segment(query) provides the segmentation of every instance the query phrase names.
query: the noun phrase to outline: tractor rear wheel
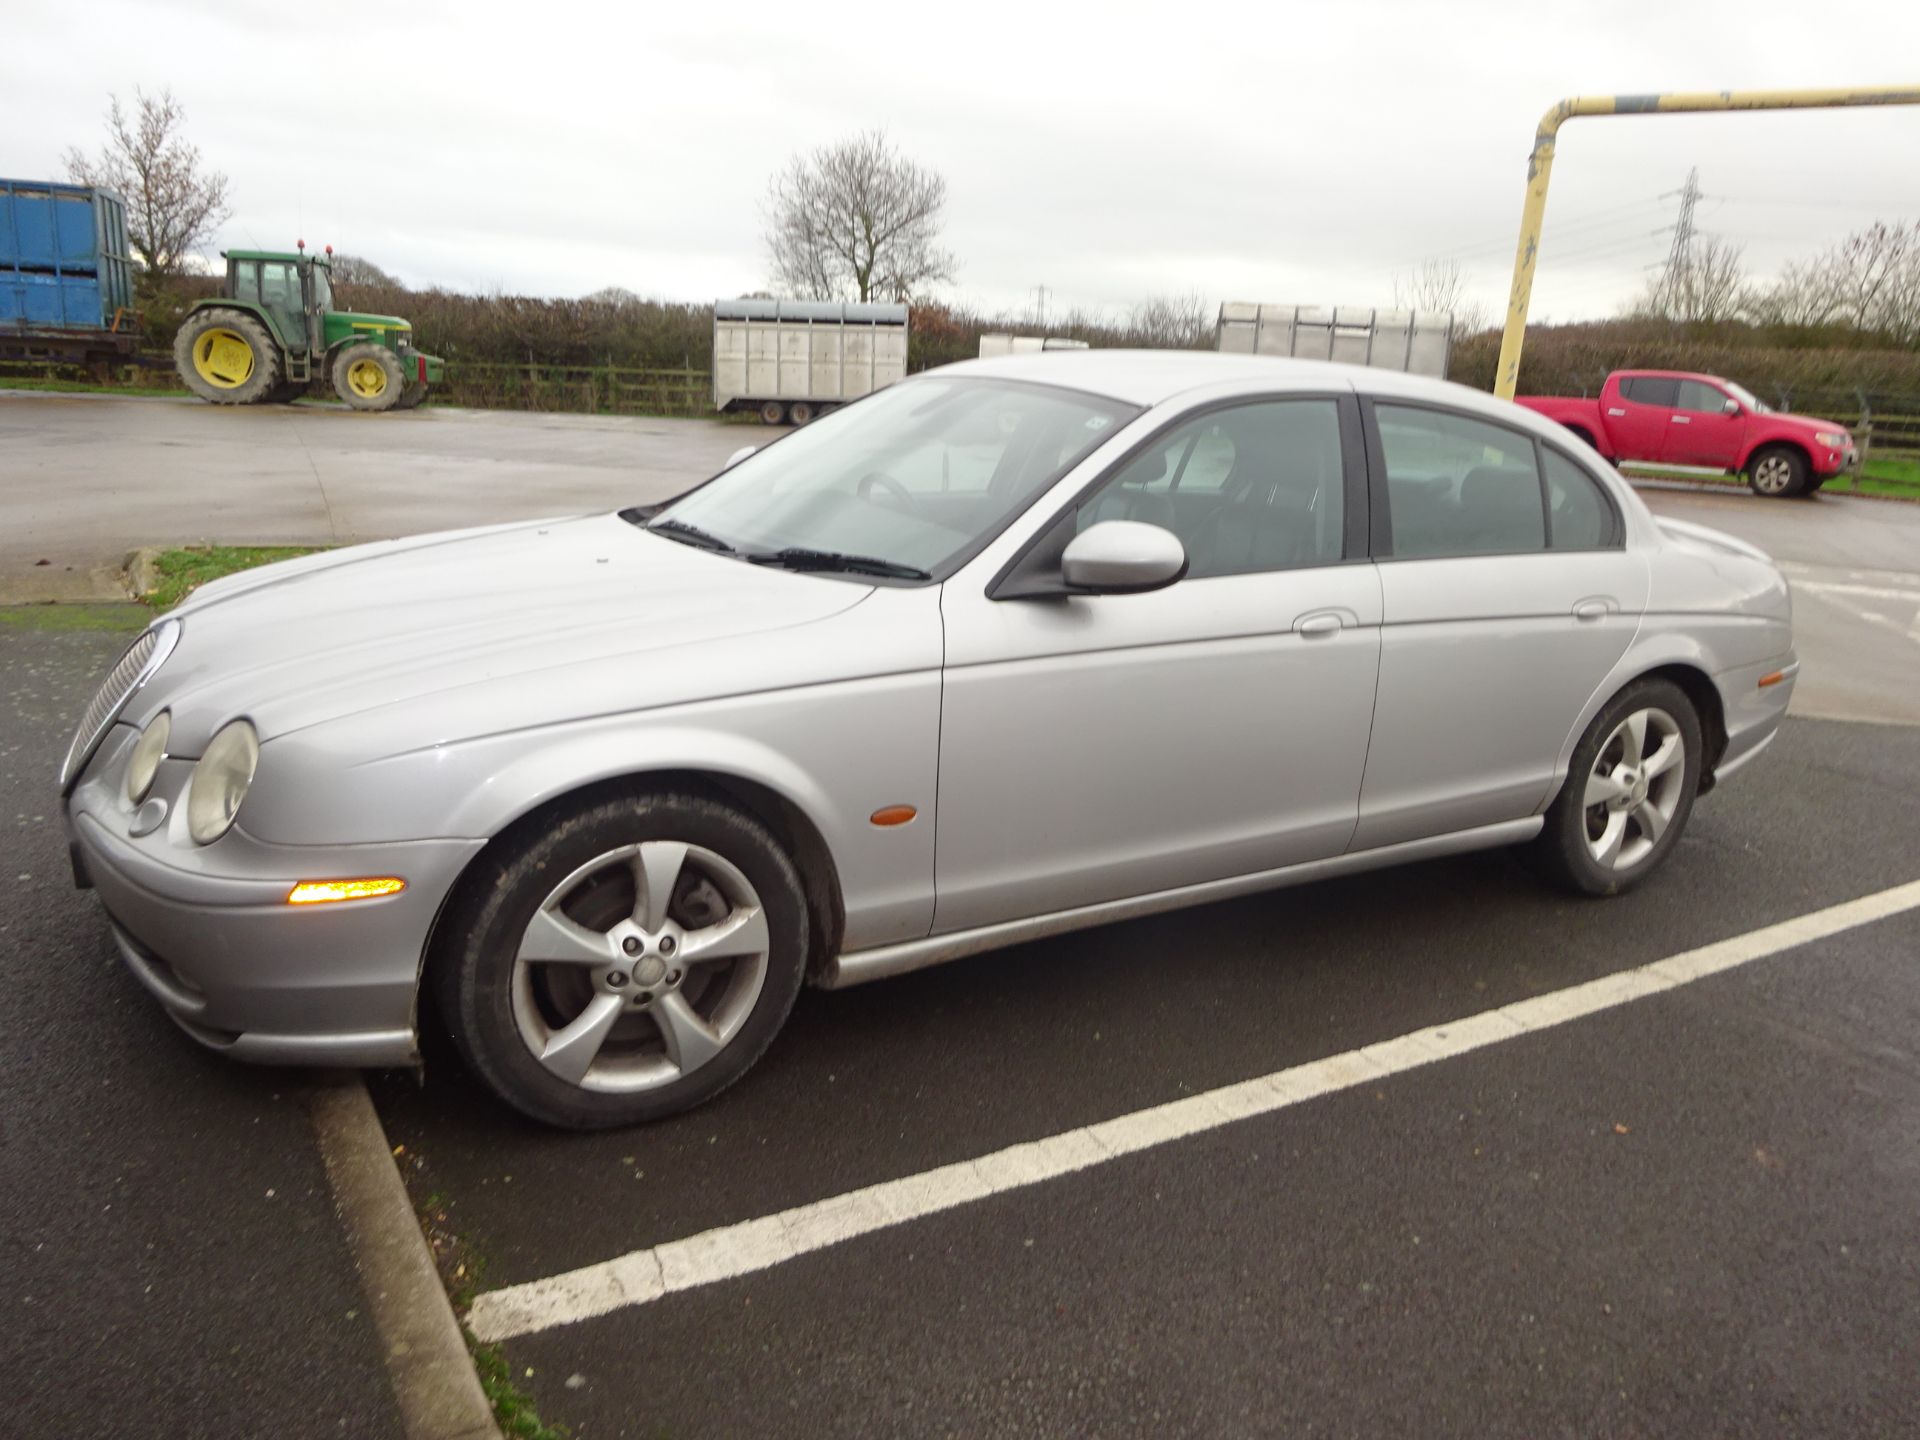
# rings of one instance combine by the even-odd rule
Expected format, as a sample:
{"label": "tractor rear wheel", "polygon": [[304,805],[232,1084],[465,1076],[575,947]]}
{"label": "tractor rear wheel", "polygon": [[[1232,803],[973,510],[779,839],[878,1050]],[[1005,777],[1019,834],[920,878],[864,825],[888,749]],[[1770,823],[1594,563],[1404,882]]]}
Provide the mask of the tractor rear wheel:
{"label": "tractor rear wheel", "polygon": [[351,408],[366,411],[383,411],[397,408],[406,385],[398,359],[391,350],[372,342],[361,342],[346,347],[337,355],[332,367],[332,380],[335,391]]}
{"label": "tractor rear wheel", "polygon": [[241,310],[204,309],[191,313],[178,330],[174,347],[176,369],[189,390],[201,398],[216,404],[247,404],[263,400],[280,382],[280,359],[277,347],[261,321]]}

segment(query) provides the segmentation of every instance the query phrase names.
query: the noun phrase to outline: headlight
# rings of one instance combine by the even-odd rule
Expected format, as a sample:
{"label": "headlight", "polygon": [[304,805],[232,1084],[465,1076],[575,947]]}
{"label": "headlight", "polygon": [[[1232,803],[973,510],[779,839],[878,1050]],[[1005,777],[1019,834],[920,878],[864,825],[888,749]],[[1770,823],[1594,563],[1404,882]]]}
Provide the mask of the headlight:
{"label": "headlight", "polygon": [[1829,448],[1842,448],[1848,443],[1849,437],[1845,432],[1817,432],[1815,437],[1818,443]]}
{"label": "headlight", "polygon": [[187,820],[190,837],[198,844],[209,844],[224,835],[231,826],[253,779],[259,752],[257,734],[246,720],[236,720],[223,727],[209,742],[190,779],[187,804]]}
{"label": "headlight", "polygon": [[170,734],[170,713],[163,710],[146,725],[130,754],[126,772],[126,794],[130,803],[137,806],[145,800],[155,778],[160,761],[164,758]]}

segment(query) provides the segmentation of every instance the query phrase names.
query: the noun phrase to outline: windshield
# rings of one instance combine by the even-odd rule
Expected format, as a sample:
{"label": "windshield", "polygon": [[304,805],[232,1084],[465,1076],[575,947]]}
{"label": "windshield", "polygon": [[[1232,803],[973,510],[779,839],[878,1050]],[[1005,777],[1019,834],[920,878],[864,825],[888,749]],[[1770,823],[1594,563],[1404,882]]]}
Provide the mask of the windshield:
{"label": "windshield", "polygon": [[1758,400],[1753,394],[1737,384],[1729,381],[1723,381],[1726,391],[1739,401],[1748,410],[1755,413],[1772,413],[1771,407]]}
{"label": "windshield", "polygon": [[670,537],[718,542],[745,559],[768,559],[790,551],[824,555],[859,557],[940,579],[1137,411],[1118,402],[1051,387],[1000,380],[935,377],[903,381],[783,438],[651,517],[650,527]]}

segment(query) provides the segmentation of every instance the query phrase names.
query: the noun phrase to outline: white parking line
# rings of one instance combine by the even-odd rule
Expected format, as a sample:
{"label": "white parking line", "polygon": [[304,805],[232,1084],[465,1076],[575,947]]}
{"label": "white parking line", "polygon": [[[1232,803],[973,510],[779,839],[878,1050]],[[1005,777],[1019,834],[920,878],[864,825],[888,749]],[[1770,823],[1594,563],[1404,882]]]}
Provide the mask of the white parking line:
{"label": "white parking line", "polygon": [[479,1341],[496,1342],[606,1314],[767,1268],[829,1246],[1287,1107],[1657,994],[1920,906],[1919,880],[1615,974],[1236,1084],[960,1162],[631,1253],[553,1277],[481,1293],[466,1321]]}

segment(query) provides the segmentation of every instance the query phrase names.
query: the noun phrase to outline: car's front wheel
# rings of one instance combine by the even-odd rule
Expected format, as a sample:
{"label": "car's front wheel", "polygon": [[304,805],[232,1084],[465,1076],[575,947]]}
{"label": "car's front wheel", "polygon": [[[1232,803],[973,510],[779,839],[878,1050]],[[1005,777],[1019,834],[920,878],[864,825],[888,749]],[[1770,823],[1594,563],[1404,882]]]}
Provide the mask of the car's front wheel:
{"label": "car's front wheel", "polygon": [[1583,895],[1611,895],[1625,892],[1649,876],[1673,849],[1687,822],[1697,792],[1703,755],[1702,732],[1697,712],[1684,691],[1668,680],[1648,677],[1629,685],[1601,709],[1576,746],[1562,790],[1546,813],[1544,829],[1531,846],[1531,858],[1548,878]]}
{"label": "car's front wheel", "polygon": [[757,819],[702,795],[669,792],[601,798],[560,814],[489,855],[463,886],[436,946],[434,979],[443,1019],[472,1070],[500,1097],[530,1117],[568,1128],[595,1129],[654,1119],[701,1104],[740,1077],[765,1050],[789,1013],[804,975],[808,932],[806,903],[798,871],[773,835]]}

